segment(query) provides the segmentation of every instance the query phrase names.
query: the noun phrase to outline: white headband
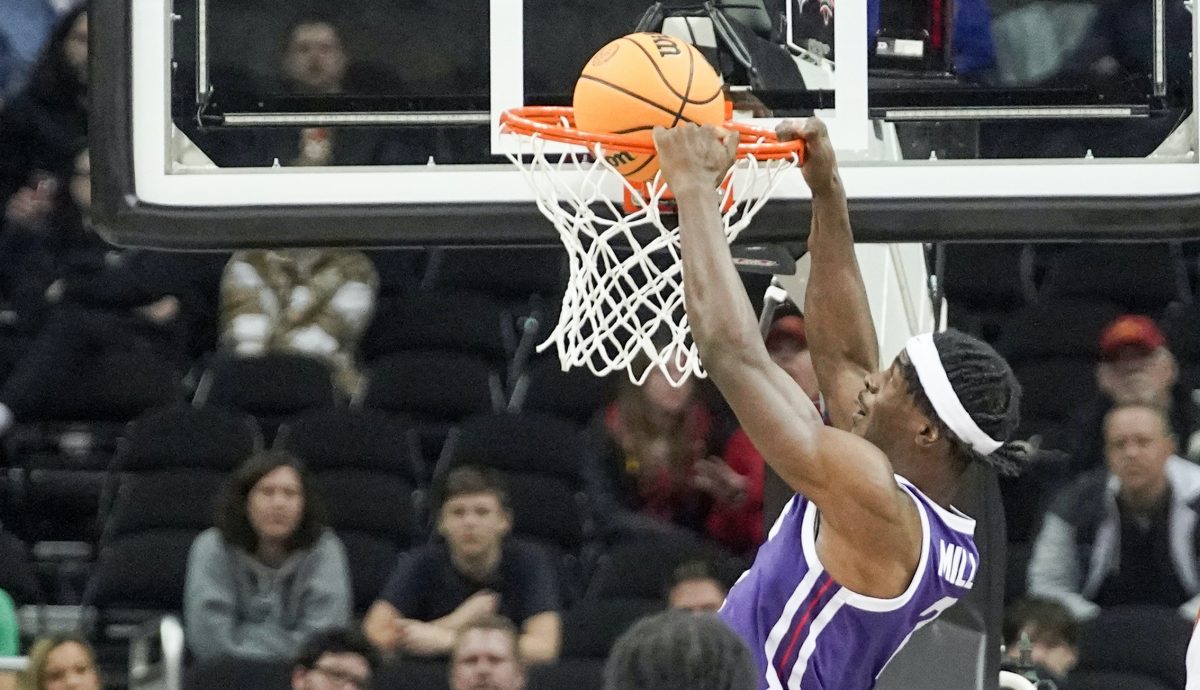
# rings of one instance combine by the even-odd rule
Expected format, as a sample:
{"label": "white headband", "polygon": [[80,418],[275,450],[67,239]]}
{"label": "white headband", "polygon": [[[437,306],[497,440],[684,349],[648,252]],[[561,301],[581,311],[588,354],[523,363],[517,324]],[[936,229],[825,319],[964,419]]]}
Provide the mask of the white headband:
{"label": "white headband", "polygon": [[986,456],[992,454],[1002,446],[1003,442],[995,440],[981,430],[965,409],[953,389],[943,366],[931,333],[914,336],[907,341],[905,349],[916,371],[923,389],[939,418],[959,438],[980,454]]}

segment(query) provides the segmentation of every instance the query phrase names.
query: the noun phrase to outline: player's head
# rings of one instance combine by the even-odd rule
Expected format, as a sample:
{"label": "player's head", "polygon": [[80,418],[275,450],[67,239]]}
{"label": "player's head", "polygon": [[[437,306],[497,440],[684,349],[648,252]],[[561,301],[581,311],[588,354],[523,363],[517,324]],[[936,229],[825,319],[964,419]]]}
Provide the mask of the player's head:
{"label": "player's head", "polygon": [[859,399],[860,408],[853,418],[852,429],[887,452],[894,463],[915,457],[944,457],[963,470],[972,461],[983,461],[1005,473],[1014,473],[1028,449],[1022,444],[1010,443],[1019,422],[1020,386],[1007,362],[988,344],[955,330],[913,337],[887,370],[868,376]]}
{"label": "player's head", "polygon": [[756,687],[756,675],[750,652],[743,641],[718,618],[710,614],[698,615],[683,611],[668,611],[641,620],[618,639],[605,666],[604,685],[605,690],[623,690],[630,687],[645,690],[739,690]]}
{"label": "player's head", "polygon": [[320,14],[306,14],[293,20],[285,34],[281,59],[281,69],[285,80],[290,87],[301,93],[312,94],[331,94],[341,92],[349,61],[340,28],[334,19]]}

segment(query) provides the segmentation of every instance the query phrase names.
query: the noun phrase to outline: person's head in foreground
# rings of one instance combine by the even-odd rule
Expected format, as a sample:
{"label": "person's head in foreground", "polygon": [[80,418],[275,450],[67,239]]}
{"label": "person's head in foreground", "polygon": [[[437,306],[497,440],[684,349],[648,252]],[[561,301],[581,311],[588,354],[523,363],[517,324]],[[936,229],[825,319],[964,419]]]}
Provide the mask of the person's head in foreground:
{"label": "person's head in foreground", "polygon": [[335,628],[314,634],[301,648],[292,671],[291,686],[293,690],[364,690],[370,687],[374,671],[379,665],[378,654],[358,630],[350,628]]}
{"label": "person's head in foreground", "polygon": [[1013,604],[1006,614],[1004,624],[1005,656],[1009,662],[1019,662],[1021,653],[1020,642],[1022,634],[1027,635],[1031,644],[1030,662],[1059,679],[1064,679],[1075,666],[1078,659],[1078,625],[1067,609],[1057,602],[1038,599],[1023,599]]}
{"label": "person's head in foreground", "polygon": [[667,611],[641,620],[618,639],[605,666],[604,677],[604,690],[754,690],[757,686],[757,674],[749,650],[741,639],[715,616],[694,614],[684,611]]}
{"label": "person's head in foreground", "polygon": [[505,618],[499,616],[482,619],[470,624],[459,631],[451,653],[450,674],[451,690],[521,690],[525,687],[526,679],[525,669],[518,652],[518,632],[513,623]]}
{"label": "person's head in foreground", "polygon": [[669,609],[688,611],[695,613],[716,613],[723,603],[726,595],[726,589],[717,577],[709,564],[703,561],[691,561],[682,564],[675,569],[667,596]]}
{"label": "person's head in foreground", "polygon": [[442,487],[442,500],[437,523],[438,532],[444,538],[456,562],[471,563],[493,562],[499,559],[504,540],[512,527],[512,517],[508,502],[508,495],[502,477],[493,469],[466,466],[455,469],[448,473]]}
{"label": "person's head in foreground", "polygon": [[324,509],[313,483],[297,458],[284,451],[256,451],[237,469],[227,487],[218,516],[217,525],[226,541],[241,548],[265,564],[277,566],[295,551],[312,547],[320,537],[325,527]]}
{"label": "person's head in foreground", "polygon": [[29,665],[19,678],[19,690],[100,690],[102,685],[95,661],[94,652],[88,643],[81,638],[70,636],[55,636],[40,639],[34,643],[29,653]]}
{"label": "person's head in foreground", "polygon": [[1105,415],[1103,430],[1106,461],[1109,471],[1119,482],[1119,497],[1126,507],[1144,511],[1152,510],[1166,494],[1168,487],[1166,469],[1167,461],[1175,452],[1176,446],[1166,414],[1162,409],[1143,403],[1117,405]]}
{"label": "person's head in foreground", "polygon": [[896,471],[938,500],[951,501],[963,474],[972,462],[983,462],[1006,474],[1015,473],[1028,454],[1027,445],[1011,442],[1019,422],[1020,386],[1007,362],[988,344],[954,329],[943,332],[912,337],[888,369],[866,376],[851,422],[850,431],[872,442],[887,455]]}
{"label": "person's head in foreground", "polygon": [[1150,404],[1166,408],[1171,404],[1172,390],[1178,378],[1178,367],[1174,356],[1167,346],[1165,336],[1151,318],[1139,315],[1124,315],[1111,322],[1103,332],[1099,343],[1100,361],[1097,370],[1097,386],[1115,404],[1137,403]]}

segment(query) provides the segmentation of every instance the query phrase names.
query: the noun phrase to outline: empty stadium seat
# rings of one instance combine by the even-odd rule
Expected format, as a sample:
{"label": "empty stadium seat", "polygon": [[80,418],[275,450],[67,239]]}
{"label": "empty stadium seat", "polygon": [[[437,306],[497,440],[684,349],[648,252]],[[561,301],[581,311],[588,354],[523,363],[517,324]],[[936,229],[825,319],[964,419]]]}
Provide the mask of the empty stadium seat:
{"label": "empty stadium seat", "polygon": [[530,363],[513,385],[513,392],[508,409],[513,412],[536,412],[547,413],[569,419],[581,426],[586,425],[605,404],[613,385],[612,378],[601,378],[582,368],[574,368],[564,373],[556,356],[542,356]]}
{"label": "empty stadium seat", "polygon": [[288,353],[270,353],[252,357],[220,356],[215,358],[198,386],[195,401],[199,407],[220,406],[232,407],[246,412],[257,418],[267,439],[272,439],[279,425],[284,419],[306,410],[333,405],[337,396],[330,367],[320,360],[304,355]]}
{"label": "empty stadium seat", "polygon": [[948,304],[949,325],[992,342],[999,336],[1008,313],[1034,300],[1036,296],[1034,272],[1033,246],[1028,244],[1004,243],[945,243],[944,248],[944,268],[941,285]]}
{"label": "empty stadium seat", "polygon": [[387,355],[408,351],[447,351],[474,355],[488,361],[498,368],[505,368],[515,348],[512,316],[499,301],[488,295],[471,292],[448,293],[419,293],[390,303],[377,312],[362,341],[361,350],[364,361],[371,363]]}
{"label": "empty stadium seat", "polygon": [[1043,286],[1045,296],[1082,297],[1115,301],[1129,311],[1157,316],[1171,302],[1190,302],[1192,294],[1181,247],[1178,243],[1156,242],[1152,243],[1079,243],[1063,247],[1051,258]]}
{"label": "empty stadium seat", "polygon": [[[1142,607],[1129,607],[1104,610],[1095,618],[1081,626],[1079,642],[1079,662],[1068,686],[1074,690],[1077,676],[1085,674],[1123,674],[1132,681],[1139,675],[1158,682],[1169,688],[1183,688],[1186,680],[1185,657],[1193,625],[1172,608]],[[1141,685],[1107,685],[1111,688],[1155,687],[1143,681]]]}
{"label": "empty stadium seat", "polygon": [[300,457],[312,474],[327,507],[329,523],[345,545],[350,565],[356,612],[363,613],[379,594],[400,551],[412,547],[424,538],[424,492],[418,488],[422,472],[411,455],[405,428],[379,411],[331,408],[309,412],[285,422],[275,445]]}

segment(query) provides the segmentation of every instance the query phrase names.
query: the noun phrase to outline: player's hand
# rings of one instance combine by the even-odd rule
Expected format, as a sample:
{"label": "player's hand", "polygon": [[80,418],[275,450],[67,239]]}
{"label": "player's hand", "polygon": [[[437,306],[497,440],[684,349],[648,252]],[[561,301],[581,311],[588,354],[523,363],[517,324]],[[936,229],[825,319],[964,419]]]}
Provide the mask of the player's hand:
{"label": "player's hand", "polygon": [[805,140],[805,159],[801,169],[806,182],[815,195],[831,191],[839,180],[836,156],[825,125],[818,117],[812,117],[799,122],[791,120],[786,120],[777,125],[776,132],[780,141]]}
{"label": "player's hand", "polygon": [[672,190],[678,193],[687,188],[699,188],[713,190],[722,182],[736,159],[739,138],[736,133],[710,125],[698,126],[694,124],[684,123],[672,128],[655,127],[652,136],[658,152],[663,177]]}

